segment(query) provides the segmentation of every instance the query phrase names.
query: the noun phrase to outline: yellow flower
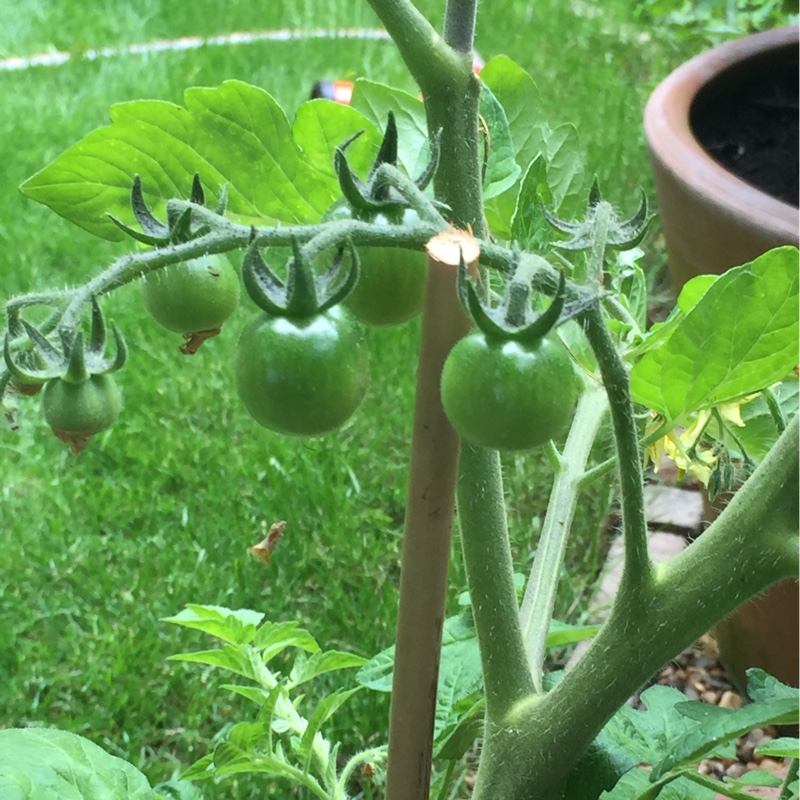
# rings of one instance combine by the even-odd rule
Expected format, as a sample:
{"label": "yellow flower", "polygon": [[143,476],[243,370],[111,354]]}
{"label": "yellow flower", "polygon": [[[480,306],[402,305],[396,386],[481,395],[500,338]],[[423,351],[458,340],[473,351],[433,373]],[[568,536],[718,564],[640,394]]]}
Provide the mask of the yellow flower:
{"label": "yellow flower", "polygon": [[[673,430],[646,448],[645,453],[645,466],[652,462],[657,473],[664,454],[675,463],[679,470],[679,479],[688,472],[707,486],[711,472],[718,459],[711,446],[698,445],[698,440],[706,429],[712,414],[712,409],[702,409],[695,417],[689,426],[681,431]],[[752,395],[737,401],[715,407],[722,419],[738,427],[743,427],[744,423],[741,417],[741,405],[753,399],[758,395]],[[646,432],[651,433],[660,426],[659,418],[654,414],[655,420]]]}

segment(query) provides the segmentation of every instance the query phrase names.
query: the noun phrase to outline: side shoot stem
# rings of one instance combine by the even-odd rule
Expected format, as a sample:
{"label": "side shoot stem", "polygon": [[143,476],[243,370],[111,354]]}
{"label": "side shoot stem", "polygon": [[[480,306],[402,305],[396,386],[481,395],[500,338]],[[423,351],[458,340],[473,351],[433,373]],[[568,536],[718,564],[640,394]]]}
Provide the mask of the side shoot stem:
{"label": "side shoot stem", "polygon": [[647,549],[647,523],[644,509],[642,463],[638,431],[635,421],[629,387],[629,377],[624,363],[606,326],[602,311],[598,306],[594,306],[583,314],[586,335],[596,356],[608,398],[615,437],[621,494],[623,532],[625,545],[625,562],[622,587],[643,587],[649,582],[652,572],[652,568]]}
{"label": "side shoot stem", "polygon": [[560,458],[536,555],[523,600],[520,618],[527,657],[536,692],[543,694],[543,666],[547,640],[564,554],[580,492],[580,481],[600,424],[607,409],[606,393],[601,388],[585,391],[580,400],[564,450]]}

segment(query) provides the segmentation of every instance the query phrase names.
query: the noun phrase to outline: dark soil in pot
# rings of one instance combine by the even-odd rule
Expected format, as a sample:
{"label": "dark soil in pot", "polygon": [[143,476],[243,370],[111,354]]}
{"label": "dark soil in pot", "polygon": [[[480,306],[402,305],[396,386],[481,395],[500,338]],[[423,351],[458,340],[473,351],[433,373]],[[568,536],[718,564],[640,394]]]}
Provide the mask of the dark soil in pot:
{"label": "dark soil in pot", "polygon": [[798,206],[799,139],[798,134],[798,74],[800,70],[800,48],[794,43],[777,51],[751,59],[724,72],[704,86],[698,93],[691,106],[690,123],[697,139],[706,151],[729,171],[764,192],[790,205]]}

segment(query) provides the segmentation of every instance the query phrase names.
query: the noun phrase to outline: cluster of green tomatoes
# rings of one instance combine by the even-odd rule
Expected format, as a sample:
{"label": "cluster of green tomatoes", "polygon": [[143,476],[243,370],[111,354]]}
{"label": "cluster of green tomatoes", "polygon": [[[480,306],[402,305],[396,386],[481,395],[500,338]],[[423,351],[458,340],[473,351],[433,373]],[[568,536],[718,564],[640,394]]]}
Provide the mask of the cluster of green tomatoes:
{"label": "cluster of green tomatoes", "polygon": [[[296,247],[286,280],[280,280],[264,263],[254,243],[245,254],[243,269],[245,288],[261,310],[244,327],[238,341],[235,361],[236,389],[247,411],[261,426],[282,434],[312,436],[328,433],[348,420],[362,401],[369,383],[369,364],[365,325],[396,325],[419,315],[423,299],[426,270],[423,252],[396,248],[362,248],[358,258],[350,251],[348,274],[343,276],[341,262],[320,275],[312,274]],[[455,346],[446,361],[442,377],[442,403],[453,425],[467,439],[499,450],[516,450],[534,447],[559,434],[571,419],[579,385],[570,356],[558,337],[549,332],[520,337],[478,327]],[[102,318],[95,302],[90,346],[86,346],[80,333],[51,373],[45,376],[18,363],[7,353],[19,391],[30,394],[44,383],[43,410],[48,425],[78,453],[90,437],[112,426],[122,409],[121,393],[111,373],[124,364],[125,348],[116,328],[117,352],[114,358],[105,358]],[[194,353],[202,340],[218,333],[240,303],[240,277],[226,257],[209,255],[160,269],[141,281],[145,308],[160,325],[185,337],[184,353]],[[31,328],[39,363],[60,356]]]}
{"label": "cluster of green tomatoes", "polygon": [[[357,259],[351,251],[350,272],[358,261],[357,277],[342,274],[341,252],[336,264],[321,275],[312,275],[297,247],[284,283],[264,263],[253,244],[244,258],[243,277],[249,296],[262,310],[245,326],[239,338],[235,360],[237,391],[249,414],[263,427],[282,434],[315,436],[327,433],[344,424],[359,407],[369,384],[368,347],[363,327],[401,324],[421,312],[426,272],[424,253],[400,248],[360,248]],[[579,383],[569,352],[551,329],[560,310],[557,300],[549,310],[532,320],[526,316],[522,325],[489,325],[475,309],[476,330],[460,341],[449,354],[442,375],[442,401],[447,414],[457,431],[473,442],[504,451],[532,448],[561,433],[573,415]],[[225,258],[209,257],[166,268],[144,282],[143,291],[147,309],[163,326],[188,336],[208,328],[219,328],[239,302],[239,282],[235,271]],[[501,304],[491,314],[501,323],[508,310]]]}
{"label": "cluster of green tomatoes", "polygon": [[[242,261],[242,281],[250,298],[261,309],[240,332],[235,360],[236,389],[248,413],[263,427],[285,435],[314,436],[329,433],[349,419],[364,398],[369,382],[368,348],[363,327],[401,324],[419,315],[423,305],[427,268],[424,252],[400,247],[340,247],[326,268],[310,263],[296,241],[284,277],[267,266],[253,237]],[[536,316],[530,308],[530,280],[513,272],[499,301],[468,280],[463,262],[458,292],[477,329],[456,344],[445,362],[441,387],[443,407],[454,427],[464,438],[492,449],[517,450],[535,447],[560,434],[572,416],[580,384],[570,355],[552,329],[563,319],[563,280],[550,307]],[[96,299],[92,300],[92,325],[87,344],[81,332],[62,335],[60,350],[41,332],[22,320],[32,347],[13,355],[6,336],[5,357],[14,390],[32,395],[44,384],[43,409],[47,423],[78,454],[92,436],[112,426],[122,409],[121,393],[111,373],[123,366],[127,352],[120,332],[114,327],[115,357],[105,356],[105,325]],[[218,334],[240,303],[240,278],[225,256],[209,255],[148,272],[141,284],[145,308],[160,325],[185,337],[182,353],[194,354],[205,339]],[[416,213],[387,197],[385,188],[361,183],[349,171],[343,153],[352,138],[338,148],[336,165],[345,197],[326,216],[326,221],[351,216],[378,226],[415,225]],[[140,241],[157,246],[194,237],[190,213],[163,225],[146,209],[137,177],[132,194],[133,209],[143,233],[118,224]],[[391,118],[375,167],[396,161],[396,129]],[[196,177],[192,198],[202,205],[202,190]]]}

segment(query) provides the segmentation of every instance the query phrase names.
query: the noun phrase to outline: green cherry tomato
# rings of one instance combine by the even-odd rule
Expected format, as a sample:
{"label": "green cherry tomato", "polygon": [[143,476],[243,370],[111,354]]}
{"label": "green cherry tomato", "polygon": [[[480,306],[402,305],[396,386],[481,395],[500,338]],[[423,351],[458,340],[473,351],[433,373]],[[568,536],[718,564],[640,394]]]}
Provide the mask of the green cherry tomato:
{"label": "green cherry tomato", "polygon": [[47,382],[43,394],[43,408],[45,419],[58,437],[68,444],[76,454],[82,450],[90,437],[108,428],[117,420],[122,408],[122,396],[117,384],[109,374],[92,375],[82,383],[71,383],[59,378]]}
{"label": "green cherry tomato", "polygon": [[142,291],[145,307],[157,322],[170,331],[187,335],[218,329],[230,316],[239,304],[240,286],[237,272],[224,256],[209,255],[166,267],[151,274],[142,281]]}
{"label": "green cherry tomato", "polygon": [[[426,260],[424,252],[397,247],[362,247],[358,248],[360,267],[359,282],[343,303],[360,322],[372,326],[389,326],[401,324],[415,318],[422,311],[426,276]],[[407,209],[399,221],[406,225],[413,225],[419,220],[418,215],[412,209]],[[379,214],[368,221],[379,226],[393,224],[385,215]],[[348,207],[339,207],[331,218],[346,218],[351,213]]]}
{"label": "green cherry tomato", "polygon": [[278,433],[311,436],[327,433],[343,424],[354,412],[363,398],[369,381],[368,349],[361,328],[345,308],[336,306],[323,313],[304,319],[283,318],[260,313],[245,327],[239,340],[235,363],[238,394],[252,417],[261,425]]}
{"label": "green cherry tomato", "polygon": [[568,352],[555,336],[547,336],[531,345],[510,341],[499,341],[474,332],[458,342],[447,358],[442,374],[441,395],[444,409],[454,428],[466,439],[483,446],[499,450],[522,450],[535,447],[562,433],[571,420],[578,395],[578,381]]}

